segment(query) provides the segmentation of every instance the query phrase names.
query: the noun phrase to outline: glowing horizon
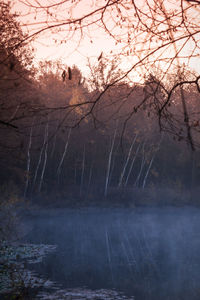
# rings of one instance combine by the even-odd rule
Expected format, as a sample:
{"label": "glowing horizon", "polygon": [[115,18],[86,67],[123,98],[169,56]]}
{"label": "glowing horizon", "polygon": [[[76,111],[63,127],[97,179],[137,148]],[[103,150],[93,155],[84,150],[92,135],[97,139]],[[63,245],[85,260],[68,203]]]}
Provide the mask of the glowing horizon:
{"label": "glowing horizon", "polygon": [[[48,31],[38,35],[32,43],[36,51],[35,52],[34,62],[36,65],[41,61],[50,60],[54,61],[58,60],[62,60],[64,64],[71,66],[75,65],[82,71],[84,76],[87,76],[88,72],[88,58],[95,62],[102,51],[105,56],[112,58],[118,54],[121,61],[121,67],[124,72],[131,67],[139,58],[132,54],[126,55],[128,48],[123,42],[116,44],[113,38],[108,35],[103,28],[98,27],[95,23],[86,33],[85,32],[83,37],[80,36],[80,32],[74,34],[66,29],[65,28],[60,31],[55,29],[53,33]],[[23,30],[31,34],[41,29],[47,21],[46,16],[42,8],[38,11],[38,15],[34,13],[34,6],[32,9],[26,5],[24,1],[17,0],[12,9],[20,13],[19,21],[22,25]],[[81,1],[78,7],[74,8],[72,14],[76,17],[78,15],[82,15],[86,12],[96,8],[99,3],[100,6],[101,1],[92,6],[92,2],[85,1]],[[186,58],[179,59],[181,63],[185,63],[189,68],[200,74],[200,57],[198,56],[190,59],[189,64]],[[134,81],[140,82],[142,78],[139,73],[146,72],[148,71],[141,68],[133,71]],[[59,18],[64,20],[67,17],[59,9],[57,12]],[[183,57],[186,50],[190,51],[193,46],[191,41],[184,50]],[[171,53],[166,48],[165,53],[165,57],[170,57]],[[159,62],[160,68],[165,69],[163,62]],[[159,50],[157,55],[151,57],[156,60],[159,56]],[[45,0],[43,5],[49,4],[49,1]],[[72,37],[65,36],[68,34],[72,34]],[[29,1],[33,6],[34,1]],[[151,63],[155,65],[155,60]],[[122,52],[124,48],[124,53]]]}

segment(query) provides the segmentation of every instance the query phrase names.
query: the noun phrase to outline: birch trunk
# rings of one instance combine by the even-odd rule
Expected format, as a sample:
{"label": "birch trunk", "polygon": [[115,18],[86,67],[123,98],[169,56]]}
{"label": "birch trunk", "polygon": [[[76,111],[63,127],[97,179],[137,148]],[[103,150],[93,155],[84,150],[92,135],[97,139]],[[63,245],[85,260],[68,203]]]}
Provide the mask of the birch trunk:
{"label": "birch trunk", "polygon": [[111,166],[110,173],[109,177],[112,178],[112,175],[114,171],[116,159],[117,154],[120,144],[120,142],[116,147],[115,151],[113,151],[112,160]]}
{"label": "birch trunk", "polygon": [[33,181],[33,185],[32,183],[33,189],[36,183],[37,178],[39,169],[41,162],[42,156],[44,149],[46,141],[46,126],[44,132],[44,137],[42,146],[40,152],[37,165],[35,171]]}
{"label": "birch trunk", "polygon": [[141,146],[141,143],[140,143],[137,148],[136,151],[136,152],[133,158],[128,172],[125,183],[125,188],[127,186],[129,178],[133,168],[134,163],[136,159],[138,153]]}
{"label": "birch trunk", "polygon": [[155,157],[156,153],[154,153],[151,159],[148,167],[145,175],[144,178],[142,186],[143,190],[145,187],[146,183],[149,173],[150,170]]}
{"label": "birch trunk", "polygon": [[38,191],[40,192],[42,187],[44,175],[46,167],[47,159],[48,141],[48,124],[47,122],[45,133],[45,141],[44,156],[44,161],[41,174],[40,180],[39,187]]}
{"label": "birch trunk", "polygon": [[132,151],[132,149],[135,143],[137,137],[137,133],[136,136],[135,136],[129,149],[129,151],[126,159],[124,165],[119,181],[118,186],[118,188],[120,188],[123,182],[123,180],[127,167],[127,166],[129,162]]}
{"label": "birch trunk", "polygon": [[104,193],[105,198],[107,195],[109,181],[110,175],[110,171],[112,159],[112,155],[115,141],[117,131],[117,127],[116,127],[113,137],[113,138],[111,142],[111,146],[108,159],[107,171],[106,175],[106,179]]}
{"label": "birch trunk", "polygon": [[59,181],[59,177],[61,172],[61,168],[65,157],[66,155],[69,143],[69,141],[71,133],[71,129],[70,127],[66,143],[65,144],[65,145],[62,157],[61,158],[60,162],[58,166],[57,171],[58,183]]}
{"label": "birch trunk", "polygon": [[157,152],[159,151],[160,147],[163,137],[163,133],[162,132],[161,136],[158,146],[156,150],[152,156],[151,160],[147,169],[147,171],[144,178],[142,186],[143,190],[145,188],[147,179],[151,168]]}
{"label": "birch trunk", "polygon": [[145,151],[144,146],[145,148],[145,143],[143,143],[142,154],[142,158],[140,168],[138,175],[134,184],[134,186],[138,186],[139,182],[142,172],[143,169],[145,164]]}

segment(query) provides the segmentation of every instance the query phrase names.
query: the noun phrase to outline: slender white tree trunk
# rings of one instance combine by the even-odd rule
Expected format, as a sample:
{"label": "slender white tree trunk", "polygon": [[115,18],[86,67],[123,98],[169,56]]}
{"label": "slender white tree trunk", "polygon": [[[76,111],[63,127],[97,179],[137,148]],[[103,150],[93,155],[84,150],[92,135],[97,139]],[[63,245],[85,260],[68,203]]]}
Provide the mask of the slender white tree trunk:
{"label": "slender white tree trunk", "polygon": [[58,183],[59,181],[59,177],[61,172],[61,168],[65,157],[66,155],[69,143],[69,141],[71,133],[71,129],[70,127],[66,143],[65,142],[65,146],[64,149],[63,154],[60,161],[58,166],[57,171]]}
{"label": "slender white tree trunk", "polygon": [[145,164],[145,148],[144,150],[145,146],[145,143],[143,143],[142,154],[142,158],[140,168],[138,175],[134,184],[134,186],[138,186],[141,175]]}
{"label": "slender white tree trunk", "polygon": [[137,148],[132,160],[128,173],[125,181],[125,188],[127,186],[129,178],[133,168],[134,163],[136,159],[138,153],[141,146],[141,143],[140,143]]}
{"label": "slender white tree trunk", "polygon": [[112,178],[112,175],[114,171],[116,159],[118,148],[119,150],[119,145],[120,145],[119,143],[116,147],[115,151],[113,151],[112,160],[111,166],[110,173],[109,177]]}
{"label": "slender white tree trunk", "polygon": [[109,181],[110,177],[110,173],[112,158],[113,150],[116,136],[117,130],[117,126],[116,128],[111,142],[111,146],[108,159],[107,171],[106,175],[106,179],[104,193],[105,198],[107,195]]}
{"label": "slender white tree trunk", "polygon": [[145,175],[144,178],[142,186],[143,190],[145,188],[147,179],[151,168],[157,152],[159,151],[160,147],[163,137],[163,133],[162,132],[160,139],[160,140],[156,149],[154,153],[155,154],[153,154],[148,167]]}
{"label": "slender white tree trunk", "polygon": [[35,171],[33,181],[33,185],[32,183],[33,189],[36,183],[37,178],[39,169],[41,162],[42,156],[44,149],[46,141],[46,126],[44,132],[44,137],[42,146],[40,151],[37,165]]}
{"label": "slender white tree trunk", "polygon": [[154,153],[151,159],[148,167],[145,175],[143,181],[142,187],[144,190],[146,183],[147,179],[149,174],[149,172],[152,166],[152,164],[154,160],[156,153]]}
{"label": "slender white tree trunk", "polygon": [[49,136],[48,129],[49,129],[48,126],[49,126],[47,122],[45,133],[45,141],[44,156],[44,161],[41,174],[39,185],[39,187],[38,191],[40,192],[42,187],[44,175],[46,167],[47,162],[47,158],[48,154],[47,155],[48,147],[48,134]]}
{"label": "slender white tree trunk", "polygon": [[136,134],[130,146],[129,151],[126,158],[123,168],[123,170],[122,170],[118,185],[118,188],[120,188],[123,182],[123,180],[127,167],[127,166],[129,162],[133,147],[135,143],[136,139],[138,135],[139,134]]}

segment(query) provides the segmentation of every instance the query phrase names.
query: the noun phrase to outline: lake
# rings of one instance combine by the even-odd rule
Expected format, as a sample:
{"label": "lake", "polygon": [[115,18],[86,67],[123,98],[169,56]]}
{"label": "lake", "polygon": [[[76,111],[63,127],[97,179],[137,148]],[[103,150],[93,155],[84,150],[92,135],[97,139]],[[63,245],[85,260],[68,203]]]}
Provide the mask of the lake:
{"label": "lake", "polygon": [[[103,209],[97,208],[36,210],[22,220],[29,230],[24,240],[29,243],[57,245],[56,250],[45,257],[42,262],[28,266],[42,276],[54,282],[62,289],[97,291],[101,290],[122,293],[125,299],[146,300],[191,300],[200,299],[200,209],[188,207],[184,208],[162,207],[164,208],[141,208],[127,209],[113,208]],[[117,296],[109,297],[101,296],[87,299],[118,299]]]}

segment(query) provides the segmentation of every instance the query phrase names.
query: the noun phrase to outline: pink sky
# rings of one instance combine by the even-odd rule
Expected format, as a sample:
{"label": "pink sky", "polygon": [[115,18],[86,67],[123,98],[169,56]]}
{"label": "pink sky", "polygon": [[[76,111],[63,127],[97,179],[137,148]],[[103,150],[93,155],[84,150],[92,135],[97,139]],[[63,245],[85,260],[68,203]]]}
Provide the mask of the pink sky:
{"label": "pink sky", "polygon": [[[96,59],[102,51],[108,55],[112,56],[115,53],[119,53],[123,44],[115,45],[115,41],[104,32],[104,30],[94,25],[87,32],[85,30],[84,39],[80,39],[80,35],[78,32],[75,36],[71,37],[71,32],[64,30],[53,34],[48,31],[38,36],[33,43],[36,50],[35,55],[35,61],[46,60],[54,60],[61,59],[66,64],[71,66],[74,64],[78,66],[86,75],[87,73],[87,60],[88,56],[92,60],[96,61]],[[46,13],[44,13],[44,9],[38,10],[37,14],[35,14],[35,8],[31,9],[23,3],[29,3],[32,5],[36,5],[39,1],[40,4],[45,5],[52,3],[58,3],[58,1],[43,0],[38,1],[34,0],[15,0],[16,3],[12,10],[17,10],[20,14],[20,21],[23,23],[29,25],[23,27],[26,32],[27,28],[30,33],[38,30],[44,25],[43,21],[46,21]],[[102,3],[106,2],[102,0],[97,1],[87,0],[81,0],[79,5],[74,10],[70,1],[66,1],[65,7],[64,5],[61,10],[55,11],[56,16],[60,19],[66,20],[69,16],[68,11],[75,17],[82,15],[91,10],[98,7]],[[200,58],[190,60],[190,67],[200,73]],[[124,69],[128,68],[136,61],[136,57],[130,57],[125,57],[123,63]],[[193,44],[188,44],[186,49],[190,50]],[[66,40],[66,42],[60,43],[61,40]],[[107,20],[108,24],[111,20]],[[58,43],[54,43],[56,39]],[[40,24],[41,20],[43,24]]]}

